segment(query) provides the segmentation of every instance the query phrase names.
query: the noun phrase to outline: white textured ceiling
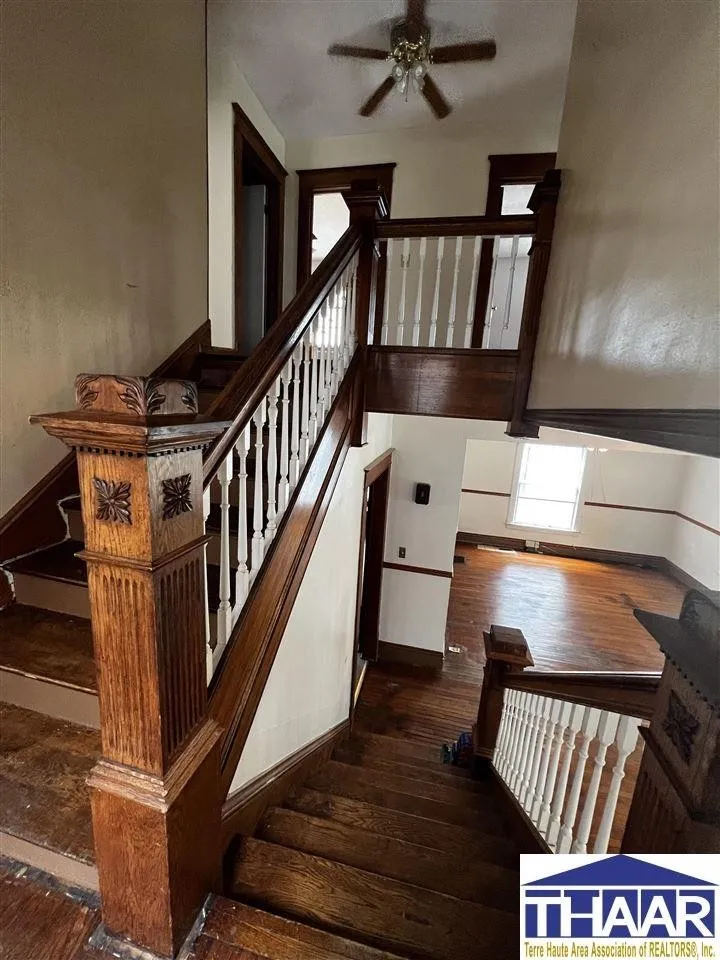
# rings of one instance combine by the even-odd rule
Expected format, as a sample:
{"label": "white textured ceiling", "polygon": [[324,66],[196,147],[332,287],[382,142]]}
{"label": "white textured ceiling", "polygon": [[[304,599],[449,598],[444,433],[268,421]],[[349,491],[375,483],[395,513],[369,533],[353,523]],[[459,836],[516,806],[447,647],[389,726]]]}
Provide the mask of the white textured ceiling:
{"label": "white textured ceiling", "polygon": [[561,113],[577,0],[428,0],[427,13],[434,45],[489,38],[497,40],[497,58],[487,63],[432,66],[432,75],[454,108],[448,119],[436,122],[422,98],[412,93],[407,103],[394,91],[371,119],[357,116],[358,107],[390,72],[385,62],[358,62],[327,56],[328,45],[339,42],[389,48],[390,26],[405,13],[405,0],[210,0],[208,11],[267,112],[287,139],[330,136],[433,125],[439,137],[450,126],[487,122],[491,115],[496,125],[499,110],[513,123],[534,117],[539,124],[557,123]]}

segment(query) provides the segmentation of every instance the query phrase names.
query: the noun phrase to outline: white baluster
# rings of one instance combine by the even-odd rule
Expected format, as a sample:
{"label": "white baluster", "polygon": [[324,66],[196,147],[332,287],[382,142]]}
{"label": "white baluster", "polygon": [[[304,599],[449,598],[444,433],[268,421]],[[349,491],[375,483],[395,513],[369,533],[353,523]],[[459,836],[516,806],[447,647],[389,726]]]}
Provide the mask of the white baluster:
{"label": "white baluster", "polygon": [[263,398],[253,418],[253,422],[255,429],[255,467],[254,488],[253,535],[251,549],[252,562],[251,567],[251,583],[255,579],[264,557],[263,516],[263,432],[265,420],[265,402]]}
{"label": "white baluster", "polygon": [[519,245],[519,237],[515,235],[512,239],[511,252],[511,260],[510,264],[502,328],[503,332],[509,329],[510,321],[511,308],[514,286],[514,281]]}
{"label": "white baluster", "polygon": [[456,316],[458,284],[463,237],[456,237],[455,254],[452,289],[450,302],[447,331],[446,340],[446,347],[453,347],[454,343],[455,320]]}
{"label": "white baluster", "polygon": [[572,842],[572,835],[582,790],[584,774],[589,753],[589,747],[596,734],[600,717],[600,711],[596,708],[586,707],[583,716],[580,736],[581,738],[577,762],[570,794],[561,827],[557,847],[557,853],[569,853]]}
{"label": "white baluster", "polygon": [[473,260],[467,310],[464,343],[464,348],[469,349],[472,345],[472,341],[474,322],[474,316],[477,287],[479,264],[482,240],[482,236],[476,236],[473,249]]}
{"label": "white baluster", "polygon": [[495,312],[495,286],[499,253],[499,238],[495,237],[493,241],[492,264],[488,296],[482,342],[483,348],[489,348],[492,331],[492,323]]}
{"label": "white baluster", "polygon": [[542,835],[546,836],[551,814],[551,805],[554,795],[561,753],[566,729],[570,719],[572,704],[565,701],[559,701],[559,712],[553,735],[552,751],[543,793],[543,797],[538,824],[538,829]]}
{"label": "white baluster", "polygon": [[277,377],[270,389],[268,397],[268,427],[267,482],[267,513],[265,535],[265,540],[268,545],[273,540],[277,530],[277,433],[278,401],[280,381]]}
{"label": "white baluster", "polygon": [[291,433],[290,460],[290,491],[294,490],[299,478],[300,470],[300,421],[301,399],[301,381],[300,377],[302,358],[302,343],[295,350],[291,361],[294,372],[292,384]]}
{"label": "white baluster", "polygon": [[615,736],[617,730],[619,718],[617,714],[602,711],[599,723],[597,736],[598,742],[591,779],[585,799],[576,838],[572,847],[572,853],[586,853],[588,840],[590,835],[594,813],[607,751]]}
{"label": "white baluster", "polygon": [[427,238],[423,237],[420,241],[419,252],[419,264],[418,279],[415,308],[412,338],[412,345],[416,347],[419,345],[422,304],[422,288],[424,277],[424,267],[426,256]]}
{"label": "white baluster", "polygon": [[248,543],[248,535],[247,526],[248,522],[247,481],[247,460],[250,444],[250,428],[248,424],[242,431],[236,444],[236,449],[239,460],[238,482],[239,486],[238,507],[237,544],[236,592],[233,614],[233,625],[237,620],[246,600],[249,590]]}
{"label": "white baluster", "polygon": [[540,816],[551,757],[554,744],[554,735],[560,712],[560,701],[549,699],[549,705],[550,709],[543,739],[542,752],[530,815],[533,822],[537,824]]}
{"label": "white baluster", "polygon": [[504,745],[507,737],[509,726],[509,696],[511,691],[503,690],[503,705],[500,724],[498,730],[495,749],[493,753],[493,764],[499,772],[502,765],[504,754]]}
{"label": "white baluster", "polygon": [[640,721],[636,718],[622,715],[619,722],[615,741],[617,750],[617,758],[597,835],[593,848],[593,853],[601,854],[607,852],[618,800],[621,784],[625,774],[625,768],[628,757],[634,751],[638,741]]}
{"label": "white baluster", "polygon": [[438,238],[437,251],[436,269],[434,289],[428,345],[434,348],[436,341],[438,315],[439,309],[439,303],[440,283],[444,253],[445,237]]}
{"label": "white baluster", "polygon": [[547,841],[551,848],[555,849],[561,825],[561,817],[566,795],[569,776],[576,738],[581,726],[585,709],[582,705],[574,704],[571,709],[569,721],[565,735],[563,745],[562,761],[558,777],[552,808],[552,814],[547,833]]}
{"label": "white baluster", "polygon": [[506,773],[505,779],[508,784],[512,783],[515,777],[517,768],[517,758],[522,729],[523,695],[519,690],[515,699],[515,712],[511,737],[508,753],[508,767]]}
{"label": "white baluster", "polygon": [[231,617],[230,538],[229,490],[233,474],[233,453],[232,449],[220,465],[217,475],[221,493],[220,510],[221,538],[220,543],[220,562],[219,605],[216,616],[217,626],[217,641],[214,658],[216,664],[229,638],[232,626]]}
{"label": "white baluster", "polygon": [[514,734],[517,730],[515,723],[517,712],[518,700],[519,692],[515,690],[506,691],[506,701],[507,719],[502,752],[498,769],[506,783],[509,774],[510,764],[510,753]]}
{"label": "white baluster", "polygon": [[306,464],[309,455],[310,445],[309,425],[310,407],[311,353],[312,347],[306,334],[302,342],[303,358],[302,383],[301,426],[300,447],[300,459],[301,469]]}
{"label": "white baluster", "polygon": [[342,381],[346,368],[345,345],[346,331],[348,319],[349,297],[349,266],[343,274],[340,283],[340,308],[338,316],[337,349],[337,365],[338,373],[337,380],[338,386]]}
{"label": "white baluster", "polygon": [[404,339],[404,333],[406,302],[406,294],[407,280],[410,258],[410,239],[406,237],[403,241],[403,247],[401,259],[401,286],[396,337],[396,344],[402,346]]}
{"label": "white baluster", "polygon": [[339,383],[338,370],[339,328],[339,321],[341,306],[341,299],[342,287],[338,282],[333,290],[334,298],[334,304],[331,316],[330,355],[330,384],[329,403],[331,405],[336,395]]}
{"label": "white baluster", "polygon": [[[205,626],[206,648],[206,671],[208,683],[213,675],[214,669],[213,651],[211,643],[210,618],[207,567],[207,543],[204,548],[204,563],[203,567],[204,575]],[[209,484],[203,491],[203,529],[206,530],[208,517],[209,517],[211,506],[211,489]]]}
{"label": "white baluster", "polygon": [[532,763],[528,779],[528,783],[522,803],[529,816],[537,800],[538,806],[541,800],[538,790],[538,782],[542,759],[545,753],[550,714],[552,707],[552,700],[546,697],[540,697],[537,709],[537,734],[534,745]]}
{"label": "white baluster", "polygon": [[389,340],[390,318],[390,294],[393,276],[392,270],[395,242],[391,239],[386,240],[386,263],[385,286],[385,296],[382,325],[382,345],[387,345]]}
{"label": "white baluster", "polygon": [[[347,370],[354,351],[355,319],[355,289],[356,285],[355,264],[353,264],[353,270],[350,275],[348,293],[348,308],[347,321],[345,331],[345,350],[344,369]],[[370,324],[372,325],[374,318],[370,318]]]}
{"label": "white baluster", "polygon": [[292,360],[289,360],[283,368],[281,376],[282,381],[281,418],[281,439],[279,492],[278,497],[279,516],[282,516],[289,502],[290,492],[289,436],[290,432],[290,391],[292,376]]}
{"label": "white baluster", "polygon": [[311,325],[312,336],[309,348],[311,357],[310,376],[310,440],[313,445],[318,437],[318,423],[322,421],[322,411],[319,410],[318,383],[320,356],[320,346],[319,341],[322,335],[322,326],[323,320],[321,310]]}
{"label": "white baluster", "polygon": [[320,406],[322,413],[321,423],[323,423],[329,411],[332,402],[331,393],[331,356],[332,328],[335,304],[335,291],[333,287],[328,296],[327,303],[327,310],[325,316],[325,333],[323,339],[324,350],[323,357],[320,367],[320,387],[322,399]]}
{"label": "white baluster", "polygon": [[530,729],[530,712],[531,698],[530,694],[523,692],[521,698],[521,711],[519,720],[521,728],[518,744],[514,775],[509,783],[512,792],[516,795],[524,773],[524,766],[527,756],[527,752]]}
{"label": "white baluster", "polygon": [[539,727],[541,700],[540,695],[532,695],[529,708],[529,733],[526,756],[522,778],[516,794],[520,803],[524,807],[530,785],[531,772],[535,761],[535,756]]}

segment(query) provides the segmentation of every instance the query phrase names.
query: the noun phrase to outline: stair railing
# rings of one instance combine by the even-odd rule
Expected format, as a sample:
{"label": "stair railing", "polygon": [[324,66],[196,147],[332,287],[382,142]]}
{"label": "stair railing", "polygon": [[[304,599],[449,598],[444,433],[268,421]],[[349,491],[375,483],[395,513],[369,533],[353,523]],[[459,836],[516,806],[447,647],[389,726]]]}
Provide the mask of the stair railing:
{"label": "stair railing", "polygon": [[641,729],[653,715],[661,673],[575,672],[537,672],[525,670],[534,664],[522,632],[494,626],[485,636],[487,664],[481,707],[475,732],[476,753],[490,763],[492,770],[529,824],[541,847],[552,853],[606,853],[610,847],[619,850],[642,751]]}

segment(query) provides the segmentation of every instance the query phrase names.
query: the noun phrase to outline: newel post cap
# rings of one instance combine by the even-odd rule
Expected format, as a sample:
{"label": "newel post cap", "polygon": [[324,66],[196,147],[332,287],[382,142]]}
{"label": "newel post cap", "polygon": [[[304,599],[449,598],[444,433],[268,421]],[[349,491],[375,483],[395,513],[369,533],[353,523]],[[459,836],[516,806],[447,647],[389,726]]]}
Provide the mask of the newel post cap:
{"label": "newel post cap", "polygon": [[389,215],[389,205],[383,189],[376,179],[358,179],[351,181],[351,190],[343,195],[350,212],[350,219],[351,223],[361,220],[367,220],[386,219]]}
{"label": "newel post cap", "polygon": [[501,661],[515,668],[523,669],[530,666],[534,666],[534,661],[524,634],[519,629],[495,625],[491,625],[489,632],[484,632],[485,652],[488,661]]}
{"label": "newel post cap", "polygon": [[29,419],[31,424],[39,424],[51,435],[60,439],[72,448],[109,449],[137,455],[147,455],[206,446],[229,426],[229,421],[218,421],[198,415],[198,396],[196,384],[188,380],[176,380],[142,376],[122,376],[107,374],[80,374],[75,379],[76,410],[33,415]]}

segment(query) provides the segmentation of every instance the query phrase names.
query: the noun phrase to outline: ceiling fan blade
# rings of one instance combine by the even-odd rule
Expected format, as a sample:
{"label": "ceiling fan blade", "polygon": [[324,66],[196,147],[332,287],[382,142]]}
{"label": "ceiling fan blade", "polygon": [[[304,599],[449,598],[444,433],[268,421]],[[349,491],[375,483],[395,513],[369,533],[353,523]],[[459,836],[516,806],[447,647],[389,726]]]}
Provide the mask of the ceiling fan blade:
{"label": "ceiling fan blade", "polygon": [[434,64],[444,64],[490,60],[496,56],[497,48],[494,40],[456,44],[433,48],[431,55]]}
{"label": "ceiling fan blade", "polygon": [[430,76],[426,75],[424,79],[421,91],[431,108],[436,118],[441,119],[445,117],[451,112],[451,108],[441,92]]}
{"label": "ceiling fan blade", "polygon": [[392,77],[387,77],[382,83],[360,108],[359,113],[362,116],[367,117],[371,116],[380,104],[388,95],[395,85],[395,82]]}
{"label": "ceiling fan blade", "polygon": [[328,50],[328,54],[334,56],[340,56],[372,60],[388,60],[388,52],[378,49],[351,45],[339,44],[332,44]]}
{"label": "ceiling fan blade", "polygon": [[408,0],[407,7],[406,19],[425,23],[425,14],[426,0]]}

